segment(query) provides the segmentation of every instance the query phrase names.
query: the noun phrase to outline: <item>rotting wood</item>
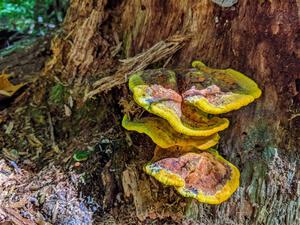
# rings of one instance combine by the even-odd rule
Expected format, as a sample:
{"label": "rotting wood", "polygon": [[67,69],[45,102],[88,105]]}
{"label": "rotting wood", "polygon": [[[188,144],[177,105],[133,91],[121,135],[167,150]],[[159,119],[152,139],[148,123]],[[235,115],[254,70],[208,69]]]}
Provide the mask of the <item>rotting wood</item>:
{"label": "rotting wood", "polygon": [[[34,38],[24,41],[20,41],[16,43],[11,47],[1,51],[0,58],[0,73],[8,73],[13,72],[17,76],[24,82],[24,80],[29,80],[31,79],[26,78],[29,75],[39,72],[43,67],[45,62],[50,55],[50,36],[44,36],[46,37]],[[24,74],[26,77],[24,79]]]}
{"label": "rotting wood", "polygon": [[[108,42],[115,31],[123,44],[122,49],[126,57],[137,55],[160,41],[165,40],[176,33],[185,34],[190,32],[194,34],[188,43],[171,58],[170,67],[189,66],[192,59],[201,59],[210,66],[220,68],[232,67],[254,78],[263,89],[263,95],[256,104],[250,106],[237,113],[230,113],[234,125],[223,134],[222,143],[219,149],[221,153],[238,165],[242,173],[241,186],[238,191],[228,202],[216,207],[200,204],[190,203],[186,210],[193,213],[186,213],[186,217],[198,223],[211,224],[299,224],[299,167],[299,140],[300,117],[295,115],[299,114],[299,101],[296,81],[300,79],[299,48],[299,25],[300,5],[298,0],[254,1],[250,0],[240,1],[231,8],[222,8],[208,0],[197,1],[187,0],[182,1],[136,0],[113,1],[113,6],[107,6],[103,22],[97,26],[97,31],[92,31],[95,35],[81,46],[89,46],[80,52],[94,55],[93,63],[89,66],[84,62],[79,62],[78,66],[66,65],[73,60],[68,58],[68,53],[76,38],[73,34],[82,24],[91,15],[99,15],[91,12],[95,3],[94,10],[104,10],[98,7],[104,1],[74,0],[65,22],[65,35],[54,55],[53,71],[57,71],[56,75],[65,80],[85,77],[95,71],[100,72],[116,64],[101,64],[111,59],[105,53],[107,43],[113,47],[120,46],[120,42]],[[122,151],[117,152],[112,162],[125,156],[131,159],[130,163],[140,166],[139,162],[144,159],[143,152],[152,154],[147,141],[143,136],[134,136],[132,145],[126,152]],[[113,74],[121,79],[116,82],[125,83],[125,73]],[[93,88],[98,88],[113,77],[109,76],[99,84]],[[113,107],[109,108],[102,107],[100,111],[115,112]],[[156,185],[151,186],[153,193],[158,193],[160,187]],[[108,15],[114,15],[118,20],[106,20]],[[159,198],[162,204],[170,204],[166,198]],[[111,25],[111,29],[104,29],[104,23]],[[162,206],[153,209],[157,212],[162,211]],[[99,128],[100,122],[92,132],[97,132]],[[121,97],[123,93],[115,94],[114,97]],[[97,47],[100,52],[99,58],[96,53]],[[113,57],[120,57],[113,51]],[[71,147],[78,146],[75,141]],[[103,95],[96,100],[101,101]],[[181,198],[173,194],[177,200]],[[138,175],[136,179],[142,179]]]}

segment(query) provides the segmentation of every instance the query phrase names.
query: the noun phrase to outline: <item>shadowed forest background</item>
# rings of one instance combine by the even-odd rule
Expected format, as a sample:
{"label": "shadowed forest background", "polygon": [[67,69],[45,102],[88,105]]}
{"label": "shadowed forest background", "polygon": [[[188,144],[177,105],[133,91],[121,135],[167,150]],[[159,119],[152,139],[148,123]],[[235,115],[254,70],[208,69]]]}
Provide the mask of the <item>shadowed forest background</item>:
{"label": "shadowed forest background", "polygon": [[[296,0],[254,0],[227,1],[195,0],[70,0],[0,0],[0,213],[0,224],[69,224],[233,224],[282,224],[295,225],[300,223],[299,149],[300,145],[300,2]],[[221,139],[217,147],[219,153],[238,167],[241,173],[241,183],[239,188],[228,201],[219,205],[209,205],[179,196],[173,188],[164,186],[143,172],[143,165],[152,158],[155,145],[147,135],[127,131],[120,125],[124,113],[137,111],[127,84],[129,74],[146,69],[167,68],[189,68],[193,60],[201,60],[210,67],[235,69],[254,79],[262,90],[262,96],[255,102],[243,109],[225,114],[231,121],[230,128],[220,133]],[[5,91],[17,85],[21,87],[7,95]]]}

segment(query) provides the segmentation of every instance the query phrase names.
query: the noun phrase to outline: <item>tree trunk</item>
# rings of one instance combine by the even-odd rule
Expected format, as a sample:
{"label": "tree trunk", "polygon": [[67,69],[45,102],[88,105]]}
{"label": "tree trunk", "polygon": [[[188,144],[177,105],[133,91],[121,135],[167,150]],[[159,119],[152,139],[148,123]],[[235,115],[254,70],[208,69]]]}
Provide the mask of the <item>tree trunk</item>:
{"label": "tree trunk", "polygon": [[[100,0],[73,0],[64,21],[63,32],[52,41],[53,56],[46,66],[46,72],[57,75],[61,80],[68,83],[78,90],[93,91],[97,86],[96,80],[100,79],[102,84],[109,85],[118,77],[117,83],[109,88],[125,83],[127,73],[137,66],[139,61],[123,73],[124,65],[118,61],[144,53],[161,41],[167,41],[177,35],[184,37],[185,46],[180,45],[181,49],[175,48],[163,57],[154,65],[170,67],[190,67],[191,61],[198,58],[211,67],[222,68],[232,68],[242,72],[255,80],[263,91],[262,97],[249,106],[226,115],[231,121],[230,128],[221,133],[220,153],[237,166],[241,172],[241,185],[237,192],[226,202],[218,206],[212,206],[182,199],[169,188],[165,188],[142,173],[141,167],[150,157],[154,147],[147,138],[147,146],[141,146],[146,141],[138,134],[131,134],[133,145],[125,151],[118,151],[103,171],[107,171],[116,161],[126,158],[127,167],[118,173],[110,172],[102,174],[103,190],[108,207],[116,202],[111,183],[115,182],[114,189],[122,184],[124,197],[128,198],[132,195],[137,217],[142,220],[171,217],[174,223],[180,221],[202,224],[299,224],[300,187],[299,182],[299,160],[300,106],[300,43],[299,28],[300,2],[296,0],[280,0],[264,1],[242,0],[230,7],[223,8],[209,0],[171,0],[167,1],[153,0],[116,0],[112,1]],[[108,95],[120,98],[128,92],[124,85],[123,93],[114,88]],[[156,62],[154,58],[142,67],[143,68]],[[116,117],[120,119],[119,113]]]}

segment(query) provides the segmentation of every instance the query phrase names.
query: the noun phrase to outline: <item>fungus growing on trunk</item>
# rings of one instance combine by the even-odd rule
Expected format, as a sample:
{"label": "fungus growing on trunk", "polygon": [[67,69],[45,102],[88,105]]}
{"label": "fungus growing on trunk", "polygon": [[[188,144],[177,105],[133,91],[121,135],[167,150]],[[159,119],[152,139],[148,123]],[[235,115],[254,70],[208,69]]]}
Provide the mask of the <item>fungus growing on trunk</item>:
{"label": "fungus growing on trunk", "polygon": [[167,121],[161,118],[157,117],[147,117],[139,119],[130,120],[126,114],[122,121],[122,126],[128,130],[131,130],[146,134],[158,145],[163,148],[168,148],[174,146],[192,146],[197,148],[203,150],[207,149],[217,144],[219,139],[220,138],[218,134],[214,134],[206,137],[189,136],[176,132],[170,125]]}
{"label": "fungus growing on trunk", "polygon": [[135,102],[149,112],[158,116],[130,120],[126,114],[121,122],[124,128],[147,134],[157,145],[152,161],[144,167],[145,172],[155,178],[163,184],[173,186],[181,196],[194,198],[201,202],[212,204],[218,204],[228,199],[238,187],[240,174],[237,168],[218,154],[216,150],[198,151],[207,149],[213,146],[218,142],[219,136],[217,132],[226,129],[230,122],[225,118],[215,117],[208,114],[219,114],[238,109],[250,103],[260,96],[261,92],[256,83],[244,75],[232,69],[221,70],[208,68],[201,61],[194,61],[192,69],[179,70],[173,71],[165,69],[159,69],[142,71],[132,75],[129,79],[129,87],[132,92]]}
{"label": "fungus growing on trunk", "polygon": [[166,185],[174,186],[178,193],[186,197],[191,197],[196,199],[201,202],[212,204],[219,204],[228,199],[238,187],[240,174],[237,168],[219,155],[216,151],[210,150],[211,151],[195,152],[191,152],[185,153],[179,156],[169,157],[154,161],[147,164],[144,168],[145,172],[155,178],[162,183]]}
{"label": "fungus growing on trunk", "polygon": [[185,110],[194,106],[185,104],[182,100],[183,99],[178,90],[176,74],[172,71],[164,69],[160,70],[148,70],[132,75],[129,80],[129,87],[133,94],[134,101],[149,112],[158,116],[168,121],[175,130],[180,133],[192,136],[209,136],[227,128],[229,124],[228,120],[224,118],[215,117],[208,119],[204,113],[196,109]]}
{"label": "fungus growing on trunk", "polygon": [[226,113],[240,108],[247,105],[252,102],[261,95],[261,91],[255,82],[243,74],[232,69],[213,69],[206,66],[201,61],[194,61],[192,65],[197,69],[193,70],[189,70],[179,74],[178,76],[182,83],[181,92],[182,90],[183,101],[187,102],[193,105],[203,111],[212,114],[217,114]]}

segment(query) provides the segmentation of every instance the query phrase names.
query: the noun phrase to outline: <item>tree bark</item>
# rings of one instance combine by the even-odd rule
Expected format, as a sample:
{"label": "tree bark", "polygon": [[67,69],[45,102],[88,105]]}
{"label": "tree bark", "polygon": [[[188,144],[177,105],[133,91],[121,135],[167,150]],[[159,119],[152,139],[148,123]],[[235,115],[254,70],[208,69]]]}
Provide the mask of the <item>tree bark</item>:
{"label": "tree bark", "polygon": [[[46,66],[46,71],[50,74],[54,74],[75,87],[93,89],[92,85],[86,85],[85,79],[92,81],[108,76],[113,79],[120,64],[117,60],[136,56],[144,52],[162,40],[166,40],[174,35],[188,36],[185,46],[160,62],[170,68],[179,67],[190,67],[191,61],[198,58],[211,67],[236,69],[254,79],[263,91],[262,97],[254,103],[242,109],[225,115],[231,120],[231,127],[221,134],[220,153],[236,165],[241,170],[241,185],[237,192],[225,203],[218,206],[212,206],[182,199],[181,204],[177,204],[180,197],[173,193],[171,189],[164,189],[170,192],[160,199],[161,194],[157,194],[162,187],[141,172],[141,166],[149,157],[153,148],[152,144],[147,145],[150,150],[137,141],[144,140],[134,135],[133,146],[139,146],[139,157],[132,157],[129,152],[138,150],[129,147],[128,152],[121,151],[117,154],[126,154],[129,166],[120,173],[121,177],[114,175],[117,183],[122,183],[125,197],[133,196],[137,216],[140,220],[171,217],[175,221],[181,221],[202,224],[299,224],[300,194],[299,177],[300,115],[300,84],[300,40],[299,31],[300,2],[296,0],[253,1],[249,0],[240,1],[232,7],[223,8],[208,0],[171,0],[167,1],[153,0],[125,0],[121,1],[91,0],[73,0],[66,16],[63,27],[63,33],[54,39],[52,43],[53,56]],[[165,211],[167,203],[176,205],[176,209],[171,207]],[[114,97],[123,95],[113,91]],[[144,155],[141,151],[148,151]]]}

